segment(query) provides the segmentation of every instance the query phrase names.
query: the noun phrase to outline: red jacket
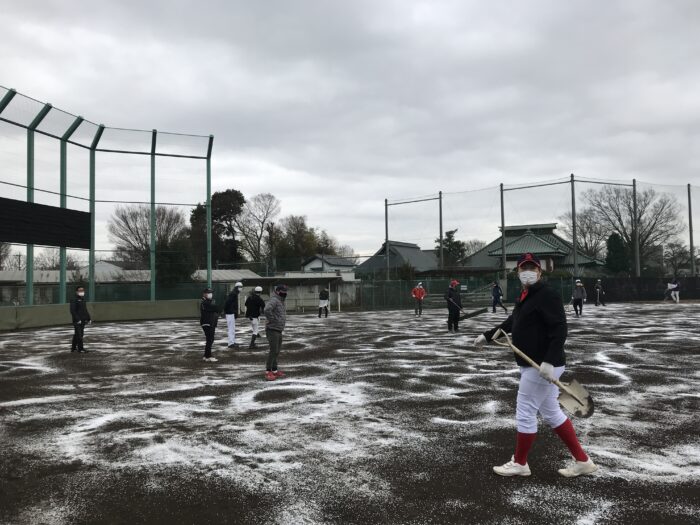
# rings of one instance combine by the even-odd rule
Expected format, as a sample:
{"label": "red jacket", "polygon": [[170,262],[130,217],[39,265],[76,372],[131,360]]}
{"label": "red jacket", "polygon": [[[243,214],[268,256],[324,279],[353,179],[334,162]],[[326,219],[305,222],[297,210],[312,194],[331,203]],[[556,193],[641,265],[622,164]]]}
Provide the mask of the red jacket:
{"label": "red jacket", "polygon": [[426,291],[424,288],[420,287],[415,287],[412,291],[412,297],[416,299],[423,300],[426,295]]}

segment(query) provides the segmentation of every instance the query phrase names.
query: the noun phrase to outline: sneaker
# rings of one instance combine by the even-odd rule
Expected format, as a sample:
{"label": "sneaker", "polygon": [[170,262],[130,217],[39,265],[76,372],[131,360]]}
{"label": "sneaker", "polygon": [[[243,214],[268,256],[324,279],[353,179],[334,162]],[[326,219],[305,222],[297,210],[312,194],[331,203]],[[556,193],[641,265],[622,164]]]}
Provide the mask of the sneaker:
{"label": "sneaker", "polygon": [[272,371],[266,371],[265,375],[265,379],[268,381],[273,381],[278,378],[277,377]]}
{"label": "sneaker", "polygon": [[232,348],[235,349],[239,348],[239,345],[236,343],[232,343],[234,344],[230,344],[229,343],[228,348]]}
{"label": "sneaker", "polygon": [[210,358],[205,357],[204,356],[203,361],[210,362],[216,362],[219,360],[213,357],[208,357]]}
{"label": "sneaker", "polygon": [[511,457],[511,460],[501,466],[497,466],[493,467],[493,471],[497,474],[501,476],[530,476],[531,472],[528,464],[522,465],[514,462],[514,457]]}
{"label": "sneaker", "polygon": [[574,461],[571,465],[565,468],[558,470],[559,474],[565,477],[576,477],[578,476],[592,473],[599,469],[590,458],[586,462]]}
{"label": "sneaker", "polygon": [[285,373],[280,370],[278,370],[272,372],[275,377],[277,378],[281,378],[285,377]]}

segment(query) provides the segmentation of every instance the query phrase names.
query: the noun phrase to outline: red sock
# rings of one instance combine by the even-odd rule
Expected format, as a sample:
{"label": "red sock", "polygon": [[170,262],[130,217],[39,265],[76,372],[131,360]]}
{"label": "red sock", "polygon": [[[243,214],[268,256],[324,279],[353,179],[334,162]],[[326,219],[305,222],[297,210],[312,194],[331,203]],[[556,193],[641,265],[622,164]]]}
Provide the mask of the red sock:
{"label": "red sock", "polygon": [[578,440],[573,425],[568,417],[565,422],[554,430],[559,437],[567,446],[575,460],[583,462],[587,461],[588,457],[582,448]]}
{"label": "red sock", "polygon": [[527,457],[530,449],[536,437],[536,433],[524,433],[518,432],[517,435],[515,452],[514,457],[515,462],[521,465],[525,465],[527,462]]}

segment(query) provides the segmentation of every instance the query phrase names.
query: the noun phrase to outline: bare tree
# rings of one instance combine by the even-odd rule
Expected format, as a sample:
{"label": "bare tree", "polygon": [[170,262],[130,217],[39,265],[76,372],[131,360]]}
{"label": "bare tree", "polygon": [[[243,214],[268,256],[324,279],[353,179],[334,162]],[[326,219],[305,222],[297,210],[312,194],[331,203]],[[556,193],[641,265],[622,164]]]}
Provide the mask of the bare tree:
{"label": "bare tree", "polygon": [[337,255],[344,258],[349,260],[356,264],[358,263],[359,256],[357,255],[352,247],[348,245],[340,245],[337,249]]}
{"label": "bare tree", "polygon": [[[34,258],[34,267],[40,270],[56,270],[60,269],[60,248],[45,248]],[[79,268],[79,260],[73,255],[67,252],[66,257],[66,266],[67,270],[75,270]]]}
{"label": "bare tree", "polygon": [[280,213],[280,201],[273,195],[269,193],[263,193],[254,196],[244,204],[242,213],[234,219],[235,225],[240,237],[241,249],[251,261],[262,261],[266,255],[266,250],[264,244],[265,234],[269,227]]}
{"label": "bare tree", "polygon": [[11,245],[8,243],[0,242],[0,270],[4,269],[8,269],[10,262],[9,258],[11,254]]}
{"label": "bare tree", "polygon": [[[680,207],[675,197],[667,194],[657,194],[654,189],[650,188],[637,194],[637,216],[640,258],[642,261],[648,258],[658,246],[666,244],[684,229],[680,216]],[[604,186],[600,191],[590,190],[584,193],[583,198],[591,209],[595,219],[603,225],[609,233],[618,233],[627,247],[631,249],[634,243],[633,232],[634,215],[633,208],[633,195],[632,190],[615,186]]]}
{"label": "bare tree", "polygon": [[[577,242],[578,251],[590,257],[597,259],[603,259],[607,239],[611,233],[607,224],[599,221],[594,209],[589,207],[581,210],[576,214]],[[560,229],[567,240],[573,242],[573,224],[571,212],[567,212],[558,218],[560,222]]]}
{"label": "bare tree", "polygon": [[486,246],[486,242],[476,239],[469,239],[471,240],[465,241],[466,257],[468,257],[472,255]]}
{"label": "bare tree", "polygon": [[666,268],[672,272],[672,275],[677,276],[680,269],[690,268],[691,259],[689,250],[687,246],[680,242],[671,242],[664,247],[663,258]]}
{"label": "bare tree", "polygon": [[[150,259],[150,207],[146,205],[132,205],[130,206],[118,206],[114,212],[108,225],[109,238],[115,245],[115,251],[117,256],[129,261],[144,263]],[[187,223],[184,214],[179,209],[165,206],[156,206],[156,244],[162,246],[170,245],[174,241],[179,239],[187,233]]]}

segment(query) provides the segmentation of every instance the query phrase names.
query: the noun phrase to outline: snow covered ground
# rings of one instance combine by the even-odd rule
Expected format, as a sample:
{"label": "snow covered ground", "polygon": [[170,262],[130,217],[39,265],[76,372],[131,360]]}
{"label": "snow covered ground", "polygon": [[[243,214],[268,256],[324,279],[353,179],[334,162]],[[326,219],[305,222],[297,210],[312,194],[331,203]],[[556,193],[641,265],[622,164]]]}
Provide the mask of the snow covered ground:
{"label": "snow covered ground", "polygon": [[274,382],[263,381],[266,339],[255,352],[247,349],[250,327],[244,319],[239,334],[242,350],[225,349],[225,322],[219,326],[215,354],[219,363],[202,362],[203,336],[195,320],[92,325],[86,329],[87,355],[69,353],[71,327],[0,333],[0,522],[5,523],[377,523],[696,523],[700,510],[700,367],[700,304],[657,304],[586,305],[583,318],[569,318],[568,371],[592,392],[597,410],[591,419],[573,421],[585,448],[602,469],[593,476],[566,480],[555,472],[568,461],[567,451],[550,430],[542,426],[530,458],[531,478],[506,479],[493,475],[491,467],[509,460],[514,442],[514,408],[518,375],[513,359],[505,349],[493,345],[479,352],[470,345],[477,333],[505,318],[503,313],[488,313],[461,323],[461,335],[447,334],[444,311],[429,310],[419,319],[410,311],[343,313],[322,320],[314,316],[290,316],[279,364],[288,377]]}

